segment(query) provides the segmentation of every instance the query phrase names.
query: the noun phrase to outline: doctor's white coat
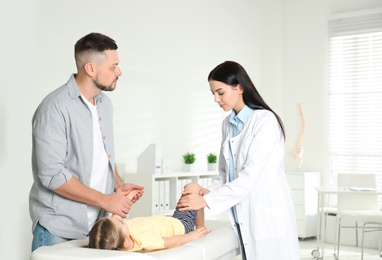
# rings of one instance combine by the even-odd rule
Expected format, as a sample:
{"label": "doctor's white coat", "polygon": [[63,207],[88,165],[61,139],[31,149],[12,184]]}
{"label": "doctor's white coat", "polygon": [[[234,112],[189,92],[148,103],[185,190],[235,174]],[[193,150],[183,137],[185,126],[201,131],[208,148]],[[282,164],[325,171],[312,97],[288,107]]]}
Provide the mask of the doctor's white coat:
{"label": "doctor's white coat", "polygon": [[[235,228],[236,224],[230,207],[236,205],[238,218],[247,259],[252,260],[295,260],[300,259],[295,213],[289,186],[286,179],[284,167],[284,140],[281,129],[274,114],[267,110],[255,110],[242,131],[238,136],[229,139],[229,115],[223,122],[223,136],[219,160],[219,177],[208,187],[211,192],[204,196],[209,208],[217,215],[227,210],[232,224]],[[229,166],[229,143],[230,141],[235,167],[235,178],[231,183],[228,176]]]}

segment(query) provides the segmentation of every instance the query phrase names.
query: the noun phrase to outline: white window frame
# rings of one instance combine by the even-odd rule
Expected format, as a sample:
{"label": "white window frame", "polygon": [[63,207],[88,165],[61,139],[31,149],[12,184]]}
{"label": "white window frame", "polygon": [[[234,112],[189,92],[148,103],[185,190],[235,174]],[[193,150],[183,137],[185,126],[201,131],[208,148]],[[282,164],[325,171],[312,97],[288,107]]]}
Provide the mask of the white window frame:
{"label": "white window frame", "polygon": [[342,14],[331,15],[328,20],[328,78],[329,128],[329,185],[337,186],[337,174],[342,173],[351,173],[364,174],[371,173],[377,175],[378,188],[382,188],[382,8]]}

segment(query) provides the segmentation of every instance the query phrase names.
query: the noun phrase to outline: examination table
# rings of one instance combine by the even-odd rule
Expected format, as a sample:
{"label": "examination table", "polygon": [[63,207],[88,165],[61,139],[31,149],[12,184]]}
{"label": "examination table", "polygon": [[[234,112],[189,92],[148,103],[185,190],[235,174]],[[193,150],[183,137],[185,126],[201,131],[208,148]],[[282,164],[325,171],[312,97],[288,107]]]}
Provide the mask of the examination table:
{"label": "examination table", "polygon": [[124,259],[143,260],[157,259],[166,260],[211,260],[215,259],[224,260],[230,260],[240,254],[240,247],[233,229],[228,221],[222,220],[206,220],[206,226],[212,231],[201,239],[194,240],[184,245],[174,248],[144,253],[131,252],[112,250],[106,250],[83,248],[82,246],[87,244],[87,239],[75,240],[51,246],[44,246],[37,249],[31,254],[30,260],[88,260],[92,259],[103,260],[120,260]]}

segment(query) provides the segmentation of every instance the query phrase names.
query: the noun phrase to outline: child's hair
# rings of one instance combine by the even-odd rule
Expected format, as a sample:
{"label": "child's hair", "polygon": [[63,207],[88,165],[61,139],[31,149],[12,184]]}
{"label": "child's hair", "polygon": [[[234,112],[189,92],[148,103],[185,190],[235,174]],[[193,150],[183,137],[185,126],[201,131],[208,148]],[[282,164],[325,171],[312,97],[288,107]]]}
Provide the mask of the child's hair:
{"label": "child's hair", "polygon": [[124,235],[121,229],[117,229],[109,218],[102,218],[95,223],[89,234],[89,243],[88,247],[91,248],[101,249],[118,250],[123,250],[123,245],[125,240]]}

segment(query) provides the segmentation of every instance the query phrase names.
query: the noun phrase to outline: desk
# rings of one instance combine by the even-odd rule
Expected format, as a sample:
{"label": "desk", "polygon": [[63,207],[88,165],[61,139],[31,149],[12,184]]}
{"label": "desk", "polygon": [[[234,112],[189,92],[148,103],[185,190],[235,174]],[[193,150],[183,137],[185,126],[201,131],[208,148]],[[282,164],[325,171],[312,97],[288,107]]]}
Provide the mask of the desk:
{"label": "desk", "polygon": [[318,218],[317,227],[317,248],[312,251],[312,255],[317,259],[324,259],[324,255],[325,249],[324,244],[324,240],[326,236],[326,212],[325,208],[329,206],[330,195],[335,194],[344,194],[348,193],[357,194],[369,194],[382,195],[382,190],[372,190],[374,191],[360,190],[355,191],[345,187],[316,187],[318,194],[318,199],[317,212]]}

